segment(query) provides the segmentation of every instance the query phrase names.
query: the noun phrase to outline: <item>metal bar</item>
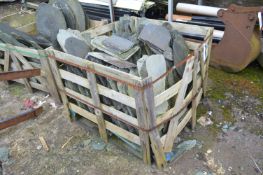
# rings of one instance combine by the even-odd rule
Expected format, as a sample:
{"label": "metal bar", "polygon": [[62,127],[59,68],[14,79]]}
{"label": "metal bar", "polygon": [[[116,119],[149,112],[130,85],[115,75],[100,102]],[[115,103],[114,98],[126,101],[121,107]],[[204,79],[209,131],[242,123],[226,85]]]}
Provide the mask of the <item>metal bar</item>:
{"label": "metal bar", "polygon": [[9,119],[2,121],[0,121],[0,130],[16,125],[24,121],[28,120],[32,118],[36,118],[38,115],[42,113],[43,109],[43,107],[38,107],[40,108],[30,110],[22,113]]}
{"label": "metal bar", "polygon": [[114,20],[115,17],[114,16],[114,9],[112,1],[113,0],[109,0],[109,6],[110,14],[111,22],[114,22],[115,18]]}
{"label": "metal bar", "polygon": [[26,69],[28,70],[15,71],[11,71],[0,73],[0,81],[5,81],[19,79],[30,78],[36,76],[40,76],[41,74],[41,70],[39,69]]}
{"label": "metal bar", "polygon": [[173,11],[174,5],[173,4],[173,0],[169,0],[168,3],[168,20],[169,22],[173,22]]}

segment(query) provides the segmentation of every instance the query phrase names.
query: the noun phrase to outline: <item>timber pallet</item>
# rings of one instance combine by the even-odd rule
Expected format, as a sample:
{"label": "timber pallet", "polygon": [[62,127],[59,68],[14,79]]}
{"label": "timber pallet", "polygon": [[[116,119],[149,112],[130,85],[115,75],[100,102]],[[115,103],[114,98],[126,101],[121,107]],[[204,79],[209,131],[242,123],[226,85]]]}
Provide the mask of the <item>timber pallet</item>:
{"label": "timber pallet", "polygon": [[[204,36],[204,42],[187,41],[188,46],[193,53],[184,60],[186,64],[183,78],[178,82],[158,95],[154,95],[153,90],[153,86],[154,80],[150,77],[143,79],[137,76],[127,73],[96,63],[83,59],[58,51],[50,49],[48,50],[50,57],[49,61],[61,96],[65,107],[68,109],[68,114],[77,114],[96,124],[97,124],[101,138],[107,143],[108,139],[107,130],[121,138],[140,147],[142,153],[142,157],[145,163],[150,164],[154,160],[159,168],[163,167],[167,162],[165,155],[171,152],[176,138],[190,120],[194,129],[196,122],[196,110],[202,96],[205,94],[212,39],[213,28],[182,24],[173,23],[172,26],[180,32],[185,32],[192,33]],[[98,75],[124,84],[133,89],[136,95],[132,96],[115,91],[95,82]],[[100,99],[101,96],[117,101],[127,106],[136,110],[136,118],[125,113],[103,103]],[[93,38],[99,35],[112,33],[114,22],[82,33],[85,38],[86,33]],[[171,99],[175,98],[175,105],[162,115],[156,117],[154,108]],[[91,98],[65,86],[64,81],[69,81],[90,90]],[[61,64],[71,66],[86,72],[86,76],[81,76],[58,67]],[[109,117],[122,122],[138,131],[136,134],[115,124]],[[95,113],[90,112],[76,104],[76,101],[93,108]],[[159,129],[164,123],[168,124],[168,129],[166,133],[160,134]],[[151,20],[152,23],[162,23],[161,21]],[[135,19],[140,21],[140,18]]]}
{"label": "timber pallet", "polygon": [[0,55],[0,80],[6,80],[5,83],[8,84],[7,80],[11,80],[25,85],[26,89],[31,93],[33,92],[33,89],[35,89],[49,93],[50,93],[53,98],[58,102],[60,102],[60,98],[55,81],[54,80],[53,75],[50,68],[48,58],[44,50],[35,50],[35,49],[19,47],[8,44],[0,43],[0,54],[2,57]]}

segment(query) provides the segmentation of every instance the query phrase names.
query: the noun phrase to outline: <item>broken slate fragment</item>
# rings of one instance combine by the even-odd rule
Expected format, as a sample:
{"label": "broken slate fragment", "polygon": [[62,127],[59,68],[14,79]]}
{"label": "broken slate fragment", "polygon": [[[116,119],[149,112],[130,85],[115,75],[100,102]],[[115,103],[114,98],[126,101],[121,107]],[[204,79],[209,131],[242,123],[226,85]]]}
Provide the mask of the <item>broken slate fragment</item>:
{"label": "broken slate fragment", "polygon": [[173,60],[172,55],[172,50],[170,47],[171,35],[169,31],[164,26],[152,24],[146,24],[143,28],[139,36],[139,40],[140,40],[146,43],[152,50],[154,52],[157,54],[164,54],[165,58],[172,61]]}
{"label": "broken slate fragment", "polygon": [[4,162],[8,161],[9,153],[9,151],[7,147],[0,147],[0,162]]}
{"label": "broken slate fragment", "polygon": [[49,4],[43,3],[41,3],[38,8],[36,14],[36,23],[37,31],[42,35],[48,39],[52,42],[56,42],[57,34],[59,31],[59,29],[66,29],[67,27],[65,19],[61,11],[58,9]]}
{"label": "broken slate fragment", "polygon": [[[163,55],[155,55],[147,56],[145,55],[137,61],[137,67],[140,77],[145,78],[147,77],[151,77],[153,81],[158,78],[162,75],[167,71],[166,67],[166,63],[165,59]],[[160,80],[153,84],[153,90],[155,95],[157,95],[161,93],[165,90],[166,84],[165,86],[166,82],[165,78],[160,79]],[[156,114],[157,116],[164,113],[168,108],[168,103],[167,101],[157,107],[156,110]]]}
{"label": "broken slate fragment", "polygon": [[100,60],[108,63],[117,67],[121,69],[129,68],[133,68],[137,66],[136,65],[130,62],[123,60],[118,59],[107,54],[99,52],[89,52],[88,56],[90,56],[96,58]]}
{"label": "broken slate fragment", "polygon": [[134,43],[130,41],[129,40],[118,36],[113,35],[107,38],[103,41],[103,45],[110,48],[116,52],[121,54],[122,53],[126,52],[131,49],[134,45]]}
{"label": "broken slate fragment", "polygon": [[108,54],[122,60],[127,60],[135,54],[139,49],[138,45],[133,47],[127,51],[122,53],[118,52],[115,50],[111,49],[111,48],[104,45],[103,42],[110,37],[103,35],[101,36],[99,36],[91,40],[91,42],[92,46],[102,51],[103,51]]}
{"label": "broken slate fragment", "polygon": [[91,49],[89,48],[88,44],[83,37],[82,37],[80,32],[76,30],[66,29],[68,30],[64,30],[60,29],[58,34],[57,37],[57,39],[63,51],[69,54],[82,58],[84,58]]}
{"label": "broken slate fragment", "polygon": [[[175,65],[177,64],[186,58],[189,53],[189,48],[187,46],[185,41],[183,37],[178,31],[174,30],[171,33],[172,37],[172,41],[173,59]],[[178,73],[182,76],[184,72],[184,69],[185,65],[181,66],[176,68],[176,69]]]}
{"label": "broken slate fragment", "polygon": [[198,146],[202,145],[196,140],[188,140],[186,141],[185,141],[179,144],[172,152],[166,153],[166,159],[169,163],[170,162],[174,160],[177,160],[179,158],[186,152],[192,149],[197,146]]}

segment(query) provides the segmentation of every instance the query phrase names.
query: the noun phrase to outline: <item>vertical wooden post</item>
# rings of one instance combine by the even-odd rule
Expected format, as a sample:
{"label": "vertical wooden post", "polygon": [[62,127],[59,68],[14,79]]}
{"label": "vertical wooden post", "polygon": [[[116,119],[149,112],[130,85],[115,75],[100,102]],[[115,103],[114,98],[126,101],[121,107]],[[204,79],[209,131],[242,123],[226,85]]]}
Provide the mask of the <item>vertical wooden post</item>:
{"label": "vertical wooden post", "polygon": [[[93,102],[96,107],[101,108],[100,97],[99,99],[99,94],[97,86],[96,77],[94,73],[90,72],[87,71],[87,77],[89,82],[91,95]],[[103,140],[107,143],[108,141],[107,133],[106,131],[105,120],[104,120],[102,111],[98,109],[94,109],[95,113],[97,117],[98,126],[100,135]],[[87,66],[92,69],[94,69],[93,64],[89,63]]]}
{"label": "vertical wooden post", "polygon": [[[155,108],[154,93],[153,89],[152,80],[151,78],[146,78],[144,81],[146,85],[150,85],[145,89],[144,90],[144,99],[146,111],[146,117],[149,128],[152,128],[156,126],[157,125],[156,120]],[[162,168],[166,166],[166,161],[162,143],[161,142],[161,138],[159,133],[158,128],[152,129],[149,133],[151,145],[155,158],[156,163],[158,168]]]}
{"label": "vertical wooden post", "polygon": [[[137,90],[136,88],[134,96],[136,107],[136,112],[138,123],[140,128],[144,128],[147,129],[148,127],[147,119],[146,110],[144,102],[144,94],[143,90]],[[145,163],[146,164],[150,165],[151,163],[151,156],[150,143],[149,136],[148,132],[140,130],[139,129],[139,134],[141,146],[143,154],[143,159]],[[138,83],[140,82],[136,83],[137,86],[142,87],[143,85],[143,83]]]}
{"label": "vertical wooden post", "polygon": [[[196,49],[194,55],[195,57],[193,69],[193,87],[192,96],[195,97],[198,91],[197,86],[197,76],[199,55],[199,51],[197,50]],[[195,129],[196,123],[196,112],[198,104],[196,96],[195,98],[193,98],[192,103],[192,129]]]}
{"label": "vertical wooden post", "polygon": [[57,88],[64,106],[65,112],[66,112],[66,116],[68,117],[70,121],[72,121],[72,117],[71,119],[68,105],[68,99],[65,93],[65,91],[61,76],[60,74],[56,60],[55,60],[51,58],[49,58],[49,55],[53,56],[55,55],[53,51],[49,50],[45,52],[47,52],[48,59],[52,73],[53,73],[54,79],[56,83]]}
{"label": "vertical wooden post", "polygon": [[[4,53],[4,70],[2,71],[7,72],[9,71],[10,61],[10,54],[9,50],[6,50]],[[6,82],[4,83],[8,85],[8,81],[4,81]]]}
{"label": "vertical wooden post", "polygon": [[[176,100],[175,105],[175,113],[178,113],[180,108],[181,108],[182,104],[184,101],[188,85],[192,80],[192,67],[194,62],[193,58],[189,60],[188,60],[186,64],[183,76],[181,81],[182,81]],[[175,131],[178,129],[179,119],[178,117],[173,117],[175,118],[171,119],[168,129],[167,135],[165,140],[164,149],[165,152],[171,152],[173,147],[173,144],[175,139],[179,133]],[[180,115],[179,113],[178,115]]]}
{"label": "vertical wooden post", "polygon": [[214,29],[210,29],[207,36],[211,36],[210,37],[207,41],[208,45],[208,55],[205,65],[205,71],[206,69],[205,74],[205,78],[203,84],[204,82],[204,96],[206,95],[207,89],[208,73],[209,67],[211,56],[212,42],[213,38],[212,34],[213,34]]}
{"label": "vertical wooden post", "polygon": [[[18,70],[23,70],[23,69],[18,60],[16,56],[12,52],[15,52],[14,47],[12,45],[8,44],[7,47],[8,49],[13,62],[14,62],[15,65]],[[24,79],[23,80],[25,85],[29,93],[32,93],[33,91],[28,79],[26,78]],[[10,49],[14,50],[12,51],[11,53]]]}
{"label": "vertical wooden post", "polygon": [[42,50],[38,50],[38,53],[40,58],[41,66],[41,70],[45,71],[44,72],[45,77],[47,81],[47,85],[46,86],[49,92],[54,99],[55,97],[55,99],[57,103],[61,103],[59,95],[56,84],[55,85],[55,80],[51,71],[50,65],[48,59],[48,55],[47,57],[46,51]]}

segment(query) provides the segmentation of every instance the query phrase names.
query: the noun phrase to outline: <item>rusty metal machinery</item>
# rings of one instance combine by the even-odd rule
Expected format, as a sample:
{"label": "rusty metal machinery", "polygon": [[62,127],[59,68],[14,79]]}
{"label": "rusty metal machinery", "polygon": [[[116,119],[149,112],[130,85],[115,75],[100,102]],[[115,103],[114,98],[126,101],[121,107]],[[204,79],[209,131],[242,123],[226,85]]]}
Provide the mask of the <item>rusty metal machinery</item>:
{"label": "rusty metal machinery", "polygon": [[225,30],[224,35],[220,43],[214,46],[212,50],[212,55],[211,64],[215,67],[220,68],[226,71],[233,72],[238,72],[242,70],[250,63],[257,58],[261,51],[260,29],[255,27],[258,17],[258,12],[263,12],[263,7],[244,7],[232,4],[228,9],[222,9],[218,11],[218,17],[224,22],[225,26]]}

